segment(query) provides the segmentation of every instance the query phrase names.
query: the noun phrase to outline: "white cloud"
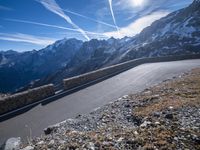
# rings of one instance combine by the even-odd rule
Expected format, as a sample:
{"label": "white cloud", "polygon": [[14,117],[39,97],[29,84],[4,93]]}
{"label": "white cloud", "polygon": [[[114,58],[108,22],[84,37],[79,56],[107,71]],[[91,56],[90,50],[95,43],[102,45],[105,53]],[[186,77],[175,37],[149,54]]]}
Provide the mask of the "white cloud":
{"label": "white cloud", "polygon": [[56,2],[55,0],[35,0],[42,4],[45,8],[54,13],[58,15],[64,19],[76,29],[88,40],[90,40],[90,39],[87,35],[83,29],[82,29],[72,21],[70,17],[66,15]]}
{"label": "white cloud", "polygon": [[121,38],[125,36],[133,36],[141,32],[145,27],[149,26],[155,21],[167,15],[168,14],[170,13],[166,11],[158,11],[160,12],[155,12],[149,15],[147,15],[136,20],[127,26],[122,28],[120,28],[119,33],[120,31],[120,36],[117,31],[108,32],[104,33],[106,36],[110,37]]}
{"label": "white cloud", "polygon": [[35,36],[26,34],[18,33],[12,34],[4,33],[0,33],[0,40],[12,41],[17,42],[22,42],[34,44],[39,45],[45,46],[53,43],[57,40],[55,39],[53,39],[45,37]]}

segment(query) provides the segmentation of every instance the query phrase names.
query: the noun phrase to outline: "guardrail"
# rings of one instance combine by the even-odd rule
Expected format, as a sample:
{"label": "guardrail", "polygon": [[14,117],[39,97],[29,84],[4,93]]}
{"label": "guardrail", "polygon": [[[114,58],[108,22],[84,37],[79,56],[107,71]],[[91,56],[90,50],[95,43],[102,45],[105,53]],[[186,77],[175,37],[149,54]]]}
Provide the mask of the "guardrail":
{"label": "guardrail", "polygon": [[24,106],[32,103],[43,99],[51,96],[55,94],[54,88],[53,84],[48,84],[50,85],[47,85],[39,87],[32,89],[19,93],[6,97],[0,100],[0,114],[3,114],[10,111]]}
{"label": "guardrail", "polygon": [[67,90],[81,85],[86,84],[95,80],[96,80],[107,77],[113,76],[122,72],[129,69],[142,64],[147,63],[159,62],[174,61],[179,60],[194,59],[198,59],[200,58],[200,54],[195,54],[193,55],[184,55],[174,56],[160,57],[146,58],[142,58],[133,60],[115,65],[87,73],[81,75],[66,79],[63,80],[64,89]]}

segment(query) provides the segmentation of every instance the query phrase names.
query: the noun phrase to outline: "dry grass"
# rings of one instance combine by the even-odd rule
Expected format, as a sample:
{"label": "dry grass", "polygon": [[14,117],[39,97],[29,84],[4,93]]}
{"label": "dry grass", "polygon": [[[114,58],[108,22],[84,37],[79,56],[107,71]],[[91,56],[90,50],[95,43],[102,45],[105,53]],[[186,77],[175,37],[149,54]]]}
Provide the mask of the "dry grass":
{"label": "dry grass", "polygon": [[[143,101],[151,101],[151,103],[145,106],[139,107],[138,108],[134,110],[134,114],[142,116],[147,116],[157,111],[161,111],[170,107],[171,105],[174,109],[179,108],[185,106],[200,106],[200,69],[193,69],[191,73],[184,76],[183,78],[177,79],[173,81],[167,82],[161,85],[162,86],[157,86],[151,89],[147,92],[145,92],[139,96],[132,95],[132,99],[135,99],[135,97]],[[152,96],[152,95],[156,95],[156,98]]]}

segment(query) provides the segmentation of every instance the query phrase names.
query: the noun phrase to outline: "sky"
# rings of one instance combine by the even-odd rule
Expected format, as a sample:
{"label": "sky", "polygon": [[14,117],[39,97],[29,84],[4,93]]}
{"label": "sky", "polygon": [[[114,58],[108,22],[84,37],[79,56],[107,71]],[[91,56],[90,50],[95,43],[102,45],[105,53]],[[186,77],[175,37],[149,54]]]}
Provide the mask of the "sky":
{"label": "sky", "polygon": [[93,39],[106,39],[111,37],[122,38],[125,36],[133,36],[139,33],[153,22],[167,15],[172,12],[187,6],[193,1],[191,0],[120,0],[0,0],[0,50],[15,50],[20,52],[25,51],[29,51],[34,49],[38,50],[47,46],[48,45],[53,43],[57,40],[65,38],[75,38],[87,41]]}

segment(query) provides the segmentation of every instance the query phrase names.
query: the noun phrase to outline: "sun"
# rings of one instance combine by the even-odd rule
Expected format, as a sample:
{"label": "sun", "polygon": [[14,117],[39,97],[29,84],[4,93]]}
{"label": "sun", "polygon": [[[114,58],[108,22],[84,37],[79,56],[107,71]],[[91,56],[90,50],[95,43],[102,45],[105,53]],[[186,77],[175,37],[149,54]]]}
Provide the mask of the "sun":
{"label": "sun", "polygon": [[131,0],[132,5],[135,7],[141,7],[145,4],[145,0]]}

